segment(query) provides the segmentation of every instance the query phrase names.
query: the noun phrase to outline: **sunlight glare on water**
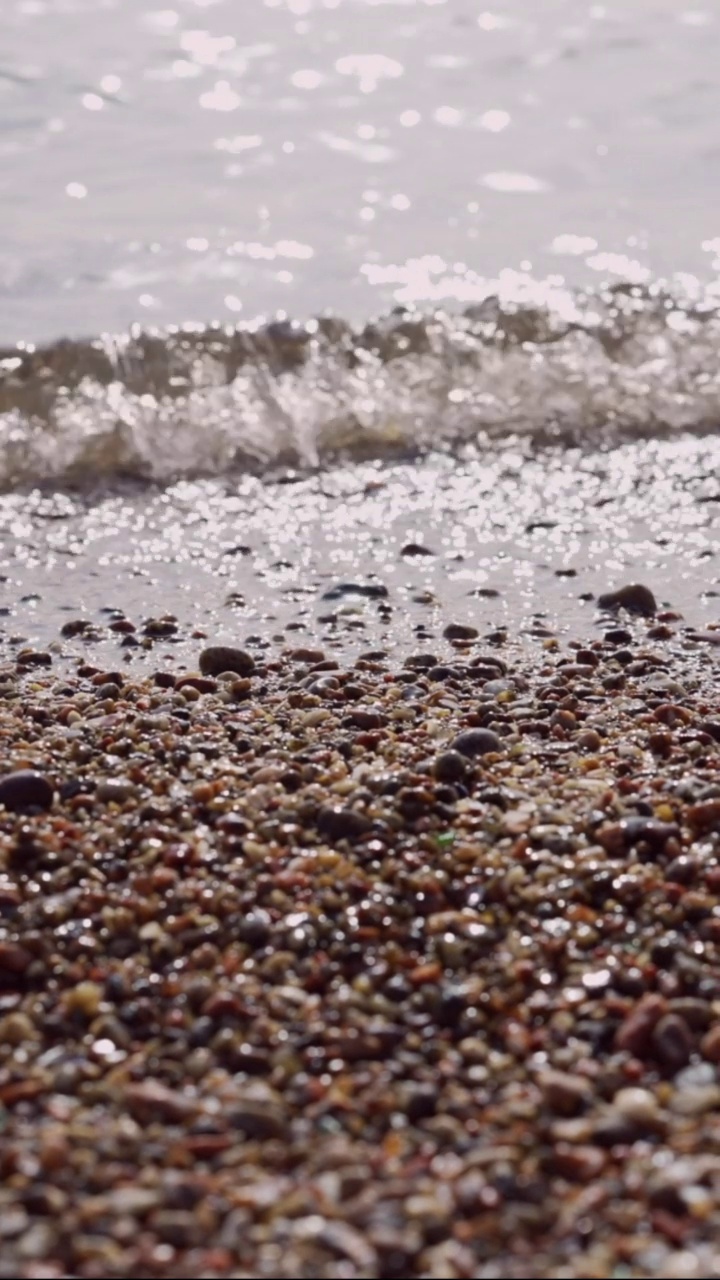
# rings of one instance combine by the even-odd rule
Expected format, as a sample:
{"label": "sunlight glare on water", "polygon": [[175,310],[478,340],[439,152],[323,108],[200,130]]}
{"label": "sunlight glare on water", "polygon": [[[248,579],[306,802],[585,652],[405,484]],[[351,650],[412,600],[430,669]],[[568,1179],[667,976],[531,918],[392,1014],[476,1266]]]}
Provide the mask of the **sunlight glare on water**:
{"label": "sunlight glare on water", "polygon": [[[404,281],[412,273],[416,304],[476,299],[503,270],[560,276],[569,286],[623,274],[636,280],[689,271],[708,285],[717,273],[718,207],[715,122],[720,116],[714,10],[666,0],[639,3],[511,0],[484,9],[469,0],[183,0],[166,7],[126,0],[5,0],[0,58],[0,190],[4,219],[0,253],[1,341],[42,340],[124,330],[138,318],[156,324],[253,318],[282,310],[299,318],[330,308],[354,321],[408,298]],[[285,263],[278,244],[307,245],[307,253]],[[415,266],[438,258],[449,265],[438,274]]]}

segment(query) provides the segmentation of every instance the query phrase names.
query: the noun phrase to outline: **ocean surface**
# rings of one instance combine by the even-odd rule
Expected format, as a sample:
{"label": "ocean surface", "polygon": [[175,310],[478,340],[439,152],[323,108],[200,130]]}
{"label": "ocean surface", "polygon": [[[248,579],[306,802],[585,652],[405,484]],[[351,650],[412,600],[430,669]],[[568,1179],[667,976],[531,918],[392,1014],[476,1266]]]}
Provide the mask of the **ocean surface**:
{"label": "ocean surface", "polygon": [[[306,633],[355,650],[432,644],[448,619],[537,642],[603,625],[593,600],[615,584],[644,580],[688,633],[720,621],[720,80],[720,11],[675,0],[487,0],[181,0],[165,9],[138,0],[3,0],[0,56],[0,653],[32,646],[139,663],[162,660],[142,629],[148,618],[172,613],[178,622],[164,649],[192,656],[198,632],[265,645],[300,643]],[[322,600],[337,583],[380,586],[387,596],[351,592]],[[129,642],[109,627],[124,612],[136,622],[138,645]],[[68,618],[87,622],[85,634],[60,635]]]}

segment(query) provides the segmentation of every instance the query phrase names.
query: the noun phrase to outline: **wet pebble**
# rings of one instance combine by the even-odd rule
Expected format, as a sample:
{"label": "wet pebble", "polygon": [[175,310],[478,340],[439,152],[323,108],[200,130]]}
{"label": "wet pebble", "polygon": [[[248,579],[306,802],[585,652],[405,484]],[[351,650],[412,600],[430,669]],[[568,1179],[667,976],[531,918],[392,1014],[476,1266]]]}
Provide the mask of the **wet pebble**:
{"label": "wet pebble", "polygon": [[629,612],[638,614],[645,617],[653,617],[657,611],[657,603],[651,590],[643,584],[627,584],[619,589],[599,595],[597,603],[600,609],[616,611],[622,608]]}
{"label": "wet pebble", "polygon": [[463,731],[454,738],[450,745],[450,750],[468,758],[474,758],[485,754],[498,752],[502,750],[501,742],[497,735],[491,730],[476,728]]}
{"label": "wet pebble", "polygon": [[373,822],[364,814],[352,809],[340,806],[327,806],[320,809],[316,822],[317,828],[321,835],[333,841],[346,839],[351,841],[362,838],[368,834],[373,828]]}
{"label": "wet pebble", "polygon": [[444,637],[451,641],[470,641],[476,639],[479,635],[478,629],[471,625],[454,622],[449,624],[444,628],[443,633]]}
{"label": "wet pebble", "polygon": [[255,662],[251,654],[242,649],[226,646],[209,646],[201,651],[199,658],[199,668],[203,676],[215,677],[225,672],[231,672],[241,676],[251,675],[255,668]]}
{"label": "wet pebble", "polygon": [[435,778],[442,782],[451,783],[462,781],[467,773],[467,753],[456,749],[452,749],[443,752],[436,757],[432,767]]}
{"label": "wet pebble", "polygon": [[0,780],[0,803],[8,810],[15,812],[23,812],[35,809],[46,810],[52,806],[54,795],[54,789],[51,783],[43,774],[30,770],[23,770],[4,775]]}

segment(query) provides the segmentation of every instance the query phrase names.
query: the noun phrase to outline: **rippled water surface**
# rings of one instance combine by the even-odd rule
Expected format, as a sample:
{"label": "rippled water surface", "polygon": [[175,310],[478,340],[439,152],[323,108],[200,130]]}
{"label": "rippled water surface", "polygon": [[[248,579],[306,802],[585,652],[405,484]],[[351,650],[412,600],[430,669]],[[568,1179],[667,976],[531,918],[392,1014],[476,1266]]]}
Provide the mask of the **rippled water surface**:
{"label": "rippled water surface", "polygon": [[0,52],[0,340],[8,344],[123,329],[138,319],[149,324],[248,319],[282,309],[299,318],[330,308],[355,321],[394,302],[476,301],[500,272],[560,277],[572,284],[690,272],[711,283],[720,249],[719,81],[720,14],[714,5],[676,0],[386,0],[177,0],[164,8],[144,0],[3,0]]}

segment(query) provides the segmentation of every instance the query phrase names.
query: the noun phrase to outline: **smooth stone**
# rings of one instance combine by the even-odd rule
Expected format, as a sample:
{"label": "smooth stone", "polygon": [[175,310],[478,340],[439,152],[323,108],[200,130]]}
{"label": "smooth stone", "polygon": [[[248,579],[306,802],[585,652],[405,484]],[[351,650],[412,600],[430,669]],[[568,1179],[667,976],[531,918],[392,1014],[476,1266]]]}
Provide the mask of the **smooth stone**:
{"label": "smooth stone", "polygon": [[460,733],[450,744],[450,750],[458,752],[462,755],[470,758],[490,753],[498,752],[502,750],[501,742],[495,733],[490,730],[479,728],[473,728]]}
{"label": "smooth stone", "polygon": [[476,639],[480,633],[475,626],[458,623],[450,623],[444,629],[443,634],[446,639],[451,640],[467,641]]}
{"label": "smooth stone", "polygon": [[215,677],[225,672],[230,672],[245,677],[254,671],[255,663],[252,655],[242,649],[226,646],[210,646],[201,651],[199,658],[199,666],[201,674],[205,676]]}
{"label": "smooth stone", "polygon": [[379,583],[362,584],[350,582],[344,582],[328,588],[323,594],[321,598],[327,601],[341,600],[346,596],[358,596],[374,600],[388,598],[388,588]]}
{"label": "smooth stone", "polygon": [[122,803],[136,795],[138,791],[138,786],[129,779],[118,778],[114,779],[107,779],[98,783],[94,793],[95,797],[102,803]]}
{"label": "smooth stone", "polygon": [[449,750],[442,753],[435,758],[432,767],[433,776],[440,782],[449,783],[460,781],[465,777],[467,770],[466,756],[459,751],[455,750]]}
{"label": "smooth stone", "polygon": [[345,807],[326,806],[320,809],[316,821],[317,828],[321,835],[331,840],[358,839],[368,834],[373,828],[373,821],[362,813]]}
{"label": "smooth stone", "polygon": [[52,806],[54,795],[54,788],[47,778],[41,774],[29,769],[5,775],[0,781],[0,802],[8,811],[21,812],[34,808],[46,810]]}
{"label": "smooth stone", "polygon": [[411,542],[404,545],[401,550],[400,554],[407,557],[422,556],[432,556],[436,554],[433,550],[428,547],[418,543]]}
{"label": "smooth stone", "polygon": [[655,598],[649,588],[641,584],[628,584],[615,591],[606,593],[598,597],[598,607],[607,610],[618,610],[622,608],[629,612],[639,614],[646,617],[653,617],[657,611],[657,606]]}

